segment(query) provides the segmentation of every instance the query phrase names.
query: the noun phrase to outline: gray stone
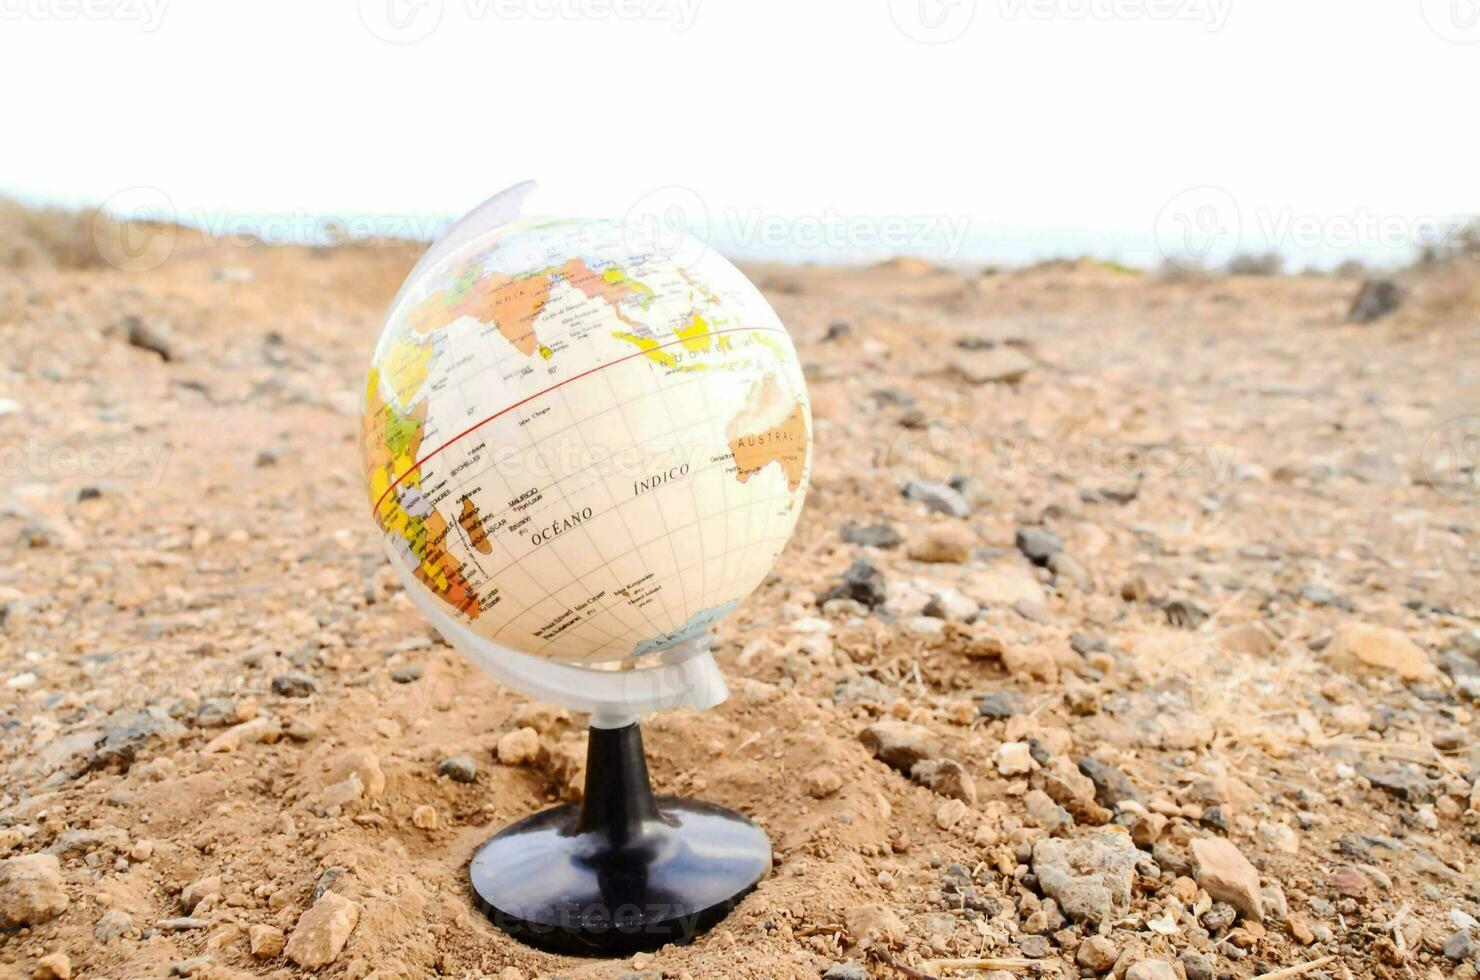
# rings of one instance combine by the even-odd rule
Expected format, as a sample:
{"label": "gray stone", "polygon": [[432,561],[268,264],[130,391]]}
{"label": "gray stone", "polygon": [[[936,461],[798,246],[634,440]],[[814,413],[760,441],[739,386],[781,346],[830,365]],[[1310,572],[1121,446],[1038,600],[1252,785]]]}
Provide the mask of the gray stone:
{"label": "gray stone", "polygon": [[1402,300],[1402,289],[1395,281],[1388,279],[1366,279],[1362,284],[1349,310],[1348,319],[1357,323],[1371,323],[1388,315],[1397,309]]}
{"label": "gray stone", "polygon": [[1015,535],[1015,543],[1020,552],[1036,565],[1046,567],[1051,559],[1062,550],[1062,544],[1058,536],[1048,528],[1030,526],[1019,528]]}
{"label": "gray stone", "polygon": [[841,535],[844,542],[855,545],[887,549],[896,547],[902,543],[902,536],[893,526],[884,523],[865,526],[850,525],[842,529]]}
{"label": "gray stone", "polygon": [[404,664],[393,668],[390,672],[390,677],[393,682],[400,684],[407,684],[412,683],[420,679],[422,675],[422,668],[416,664]]}
{"label": "gray stone", "polygon": [[1077,765],[1081,773],[1091,779],[1095,786],[1097,802],[1102,806],[1113,809],[1123,800],[1141,802],[1141,798],[1133,783],[1126,774],[1117,768],[1089,757],[1078,759]]}
{"label": "gray stone", "polygon": [[1033,869],[1045,894],[1054,899],[1069,918],[1079,923],[1100,923],[1128,910],[1131,902],[1131,888],[1140,854],[1129,835],[1118,831],[1103,831],[1072,840],[1049,838],[1038,841],[1032,851]]}
{"label": "gray stone", "polygon": [[317,686],[314,680],[307,675],[299,672],[294,672],[275,676],[271,682],[271,688],[274,694],[282,697],[299,698],[306,698],[316,692]]}
{"label": "gray stone", "polygon": [[462,755],[446,759],[438,766],[438,773],[457,782],[468,783],[475,782],[477,775],[477,768],[476,763],[470,756]]}
{"label": "gray stone", "polygon": [[1467,930],[1461,929],[1452,934],[1444,943],[1443,951],[1445,956],[1453,961],[1460,962],[1471,959],[1477,954],[1477,945]]}
{"label": "gray stone", "polygon": [[833,963],[822,975],[823,980],[869,980],[868,971],[863,965],[851,963]]}
{"label": "gray stone", "polygon": [[1182,951],[1180,958],[1187,980],[1213,980],[1216,974],[1214,964],[1205,956],[1193,949],[1187,948]]}
{"label": "gray stone", "polygon": [[905,498],[923,503],[931,511],[950,515],[959,518],[964,518],[970,514],[970,507],[961,493],[949,485],[917,479],[910,479],[901,487],[901,493]]}
{"label": "gray stone", "polygon": [[824,597],[824,602],[836,599],[847,599],[855,601],[870,609],[884,604],[887,599],[887,592],[883,574],[871,560],[860,555],[845,572],[840,583],[828,592]]}
{"label": "gray stone", "polygon": [[1022,698],[1014,692],[1008,691],[999,691],[984,696],[978,705],[978,714],[984,717],[997,720],[1005,719],[1019,713],[1022,709]]}

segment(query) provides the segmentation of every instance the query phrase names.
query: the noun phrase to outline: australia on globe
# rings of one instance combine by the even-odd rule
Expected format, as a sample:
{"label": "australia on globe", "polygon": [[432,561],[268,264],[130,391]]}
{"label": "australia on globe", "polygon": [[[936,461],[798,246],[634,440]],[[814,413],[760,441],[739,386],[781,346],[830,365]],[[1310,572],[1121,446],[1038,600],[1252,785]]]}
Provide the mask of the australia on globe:
{"label": "australia on globe", "polygon": [[438,259],[405,287],[388,316],[368,373],[360,441],[370,507],[392,553],[458,622],[505,648],[567,662],[614,662],[655,652],[701,635],[762,582],[786,544],[801,512],[810,470],[811,418],[802,371],[787,331],[758,290],[728,260],[708,249],[643,247],[620,222],[527,219],[499,226]]}

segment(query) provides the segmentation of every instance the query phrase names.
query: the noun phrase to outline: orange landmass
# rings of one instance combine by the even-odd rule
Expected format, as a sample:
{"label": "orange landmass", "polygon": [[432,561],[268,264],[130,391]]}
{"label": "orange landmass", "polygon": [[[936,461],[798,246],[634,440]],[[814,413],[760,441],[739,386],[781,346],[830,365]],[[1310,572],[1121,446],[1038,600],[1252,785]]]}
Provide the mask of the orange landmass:
{"label": "orange landmass", "polygon": [[790,491],[798,489],[803,478],[809,443],[805,417],[800,400],[793,399],[789,410],[775,423],[765,424],[766,418],[775,416],[775,411],[769,407],[781,393],[780,387],[770,375],[752,387],[745,407],[727,426],[726,433],[730,449],[737,466],[737,478],[742,484],[770,463],[778,463],[786,477]]}
{"label": "orange landmass", "polygon": [[466,533],[473,548],[484,555],[492,553],[492,547],[487,538],[487,534],[481,522],[481,516],[470,496],[465,496],[462,501],[462,506],[459,518],[459,522]]}

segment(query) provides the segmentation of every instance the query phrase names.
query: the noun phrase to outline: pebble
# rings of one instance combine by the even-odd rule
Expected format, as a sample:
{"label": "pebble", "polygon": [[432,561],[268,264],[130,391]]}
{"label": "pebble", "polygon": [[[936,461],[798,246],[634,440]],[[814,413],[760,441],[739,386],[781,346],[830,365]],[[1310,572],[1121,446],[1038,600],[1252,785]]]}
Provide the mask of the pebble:
{"label": "pebble", "polygon": [[1451,960],[1458,962],[1470,960],[1476,956],[1478,946],[1467,930],[1459,930],[1448,937],[1443,946],[1444,955]]}
{"label": "pebble", "polygon": [[998,747],[995,757],[995,765],[998,772],[1004,776],[1024,775],[1031,772],[1034,767],[1029,744],[1025,742],[1007,742]]}
{"label": "pebble", "polygon": [[822,980],[870,980],[868,971],[863,965],[851,963],[833,963],[822,975]]}
{"label": "pebble", "polygon": [[72,967],[70,959],[66,953],[58,952],[44,956],[38,960],[33,976],[34,980],[69,980],[72,976]]}
{"label": "pebble", "polygon": [[0,861],[0,927],[9,928],[34,925],[48,921],[65,911],[71,904],[61,876],[59,859],[53,854],[28,854]]}
{"label": "pebble", "polygon": [[1325,651],[1326,658],[1337,666],[1352,670],[1364,670],[1395,675],[1409,681],[1429,679],[1437,672],[1425,652],[1403,633],[1389,627],[1360,623],[1348,623],[1338,628],[1332,641]]}
{"label": "pebble", "polygon": [[249,949],[252,956],[261,959],[268,959],[276,957],[282,953],[286,944],[286,937],[282,930],[266,924],[255,924],[248,929]]}
{"label": "pebble", "polygon": [[275,676],[271,682],[271,688],[274,694],[282,697],[295,698],[307,698],[316,692],[317,686],[314,680],[306,674],[295,672]]}
{"label": "pebble", "polygon": [[912,535],[907,546],[907,556],[913,560],[927,563],[956,564],[968,561],[977,538],[965,525],[958,523],[940,523],[921,528]]}
{"label": "pebble", "polygon": [[1181,980],[1171,964],[1166,961],[1158,959],[1148,959],[1139,962],[1129,967],[1124,974],[1125,980]]}
{"label": "pebble", "polygon": [[1093,782],[1095,789],[1095,799],[1103,806],[1113,809],[1123,800],[1141,801],[1141,796],[1128,776],[1122,771],[1114,766],[1089,757],[1084,757],[1077,761],[1078,770]]}
{"label": "pebble", "polygon": [[910,479],[903,484],[900,491],[905,498],[923,503],[929,511],[964,519],[970,514],[971,508],[962,494],[954,488],[946,484],[916,479]]}
{"label": "pebble", "polygon": [[1107,937],[1097,935],[1090,937],[1080,944],[1074,960],[1079,966],[1097,973],[1105,973],[1114,965],[1119,955],[1119,950],[1115,943]]}
{"label": "pebble", "polygon": [[437,829],[439,822],[438,814],[434,807],[426,804],[420,804],[413,809],[411,820],[414,827],[429,831]]}
{"label": "pebble", "polygon": [[1118,831],[1101,831],[1071,840],[1049,838],[1038,841],[1031,850],[1032,867],[1045,894],[1055,899],[1062,911],[1072,920],[1082,923],[1101,923],[1129,909],[1136,865],[1142,858],[1128,834]]}
{"label": "pebble", "polygon": [[446,776],[456,782],[471,783],[475,781],[477,776],[477,768],[476,763],[470,756],[462,755],[446,759],[439,765],[438,770],[439,775]]}
{"label": "pebble", "polygon": [[883,523],[865,526],[850,525],[843,528],[841,535],[844,542],[855,545],[885,549],[895,548],[902,543],[902,536],[893,526]]}
{"label": "pebble", "polygon": [[134,923],[132,917],[120,909],[112,908],[105,911],[94,926],[93,935],[100,942],[105,943],[123,936],[134,928]]}
{"label": "pebble", "polygon": [[873,609],[884,604],[888,598],[887,589],[883,574],[875,563],[865,556],[858,556],[844,573],[840,583],[824,595],[823,602],[839,599],[851,600],[869,609]]}
{"label": "pebble", "polygon": [[1019,527],[1015,534],[1015,546],[1030,562],[1041,567],[1047,567],[1051,558],[1062,550],[1062,544],[1057,534],[1047,528],[1034,526]]}
{"label": "pebble", "polygon": [[984,696],[978,704],[977,709],[980,716],[995,720],[1000,720],[1012,717],[1022,711],[1022,698],[1014,692],[1009,691],[993,692]]}
{"label": "pebble", "polygon": [[1264,917],[1263,901],[1258,872],[1235,845],[1223,838],[1201,838],[1192,841],[1190,845],[1197,883],[1215,899],[1226,902],[1244,916],[1259,921]]}
{"label": "pebble", "polygon": [[823,766],[811,770],[804,779],[804,785],[809,795],[818,799],[829,797],[842,788],[843,781],[840,775],[831,768]]}
{"label": "pebble", "polygon": [[410,684],[422,678],[422,669],[420,665],[414,664],[404,664],[391,668],[390,677],[393,682],[400,684]]}
{"label": "pebble", "polygon": [[1179,957],[1181,961],[1187,980],[1214,980],[1216,974],[1215,967],[1212,961],[1194,949],[1189,948],[1183,950]]}
{"label": "pebble", "polygon": [[338,957],[359,920],[360,908],[358,904],[332,891],[325,893],[299,920],[285,946],[284,954],[296,964],[307,969],[317,969],[333,962]]}
{"label": "pebble", "polygon": [[532,765],[539,759],[541,748],[538,732],[534,728],[525,727],[508,732],[501,736],[497,744],[497,758],[502,764],[516,766]]}
{"label": "pebble", "polygon": [[917,762],[936,757],[940,751],[940,743],[929,729],[917,724],[891,719],[886,719],[869,726],[860,735],[861,742],[881,761],[893,768],[907,774]]}

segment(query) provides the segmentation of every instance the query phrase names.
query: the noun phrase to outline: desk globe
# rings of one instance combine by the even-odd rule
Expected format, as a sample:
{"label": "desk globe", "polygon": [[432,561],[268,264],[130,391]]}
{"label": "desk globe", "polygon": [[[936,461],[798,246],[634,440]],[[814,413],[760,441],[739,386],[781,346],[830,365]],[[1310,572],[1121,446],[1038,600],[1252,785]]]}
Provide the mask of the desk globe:
{"label": "desk globe", "polygon": [[787,331],[756,288],[728,261],[689,238],[633,222],[521,219],[517,215],[532,185],[521,185],[485,203],[452,228],[415,266],[392,305],[368,371],[360,440],[369,502],[389,558],[416,607],[452,645],[498,679],[532,697],[591,714],[584,801],[534,814],[496,834],[474,854],[469,872],[476,901],[499,928],[538,948],[576,954],[621,955],[689,940],[721,919],[766,873],[772,860],[766,835],[742,815],[703,802],[653,796],[642,748],[638,717],[667,707],[712,707],[728,695],[707,645],[711,627],[762,582],[786,544],[801,512],[809,474],[811,420],[803,375]]}

